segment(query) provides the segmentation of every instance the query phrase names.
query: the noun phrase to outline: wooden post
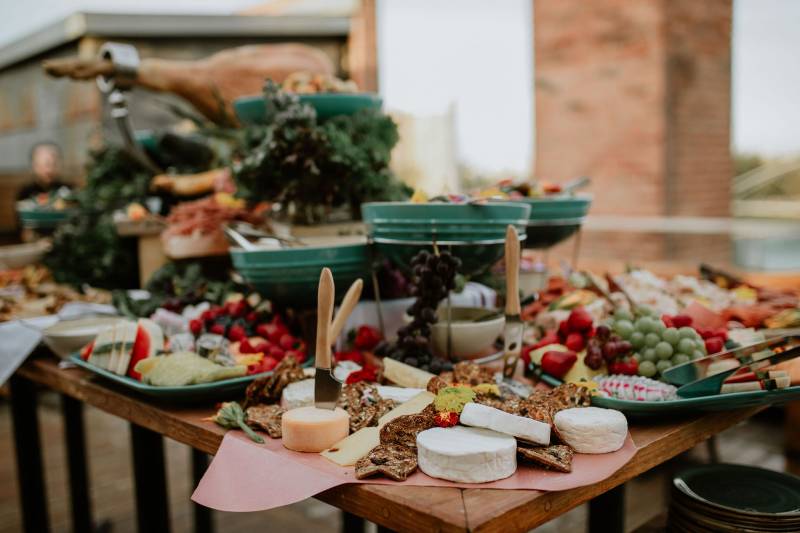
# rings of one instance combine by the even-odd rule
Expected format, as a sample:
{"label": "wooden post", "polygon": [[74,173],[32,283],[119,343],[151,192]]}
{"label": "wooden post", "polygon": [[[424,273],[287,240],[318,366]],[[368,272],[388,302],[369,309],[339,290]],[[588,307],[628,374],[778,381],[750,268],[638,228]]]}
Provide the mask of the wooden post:
{"label": "wooden post", "polygon": [[360,90],[367,92],[377,92],[378,88],[377,67],[376,11],[376,0],[360,0],[358,9],[351,19],[351,29],[348,40],[348,62],[347,69],[351,77],[358,85]]}

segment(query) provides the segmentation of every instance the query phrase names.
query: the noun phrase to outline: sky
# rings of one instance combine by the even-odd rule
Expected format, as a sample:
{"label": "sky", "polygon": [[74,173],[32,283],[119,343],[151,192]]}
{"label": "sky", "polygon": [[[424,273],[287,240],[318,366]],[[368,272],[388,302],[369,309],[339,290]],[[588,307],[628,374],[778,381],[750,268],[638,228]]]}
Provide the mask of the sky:
{"label": "sky", "polygon": [[[378,0],[379,77],[386,108],[426,116],[442,115],[452,109],[455,115],[457,151],[462,162],[480,172],[497,174],[506,171],[527,174],[532,164],[533,130],[531,4],[529,0]],[[772,156],[800,154],[800,106],[797,95],[800,79],[800,0],[734,0],[732,130],[732,147],[737,151]],[[226,13],[257,4],[259,0],[134,0],[0,0],[0,46],[74,11]]]}

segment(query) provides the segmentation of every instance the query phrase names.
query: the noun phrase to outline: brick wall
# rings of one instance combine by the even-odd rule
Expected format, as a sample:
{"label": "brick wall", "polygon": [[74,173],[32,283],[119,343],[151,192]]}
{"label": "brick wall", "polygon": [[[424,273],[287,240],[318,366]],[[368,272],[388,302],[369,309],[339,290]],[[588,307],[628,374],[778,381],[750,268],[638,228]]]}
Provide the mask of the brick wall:
{"label": "brick wall", "polygon": [[[729,193],[732,174],[730,151],[730,58],[731,0],[591,0],[535,0],[534,5],[534,38],[536,118],[535,176],[557,182],[584,174],[593,177],[593,214],[726,216],[729,212]],[[649,260],[699,257],[708,254],[727,261],[731,244],[725,238],[651,235],[587,235],[581,254],[599,254]]]}

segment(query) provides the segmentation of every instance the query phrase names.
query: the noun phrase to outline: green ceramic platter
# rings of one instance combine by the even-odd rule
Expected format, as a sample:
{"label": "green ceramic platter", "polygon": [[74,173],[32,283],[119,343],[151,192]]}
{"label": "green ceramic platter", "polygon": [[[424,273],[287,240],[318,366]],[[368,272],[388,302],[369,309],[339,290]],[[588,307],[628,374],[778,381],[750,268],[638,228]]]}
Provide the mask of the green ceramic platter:
{"label": "green ceramic platter", "polygon": [[579,219],[586,216],[591,205],[592,199],[591,195],[579,195],[575,196],[571,196],[539,198],[525,198],[513,201],[524,203],[531,206],[530,217],[530,221],[539,220],[554,220]]}
{"label": "green ceramic platter", "polygon": [[52,228],[67,220],[75,211],[71,209],[57,210],[50,210],[42,209],[40,210],[18,210],[18,216],[23,226],[29,228]]}
{"label": "green ceramic platter", "polygon": [[78,366],[134,391],[157,399],[181,402],[195,402],[226,399],[232,400],[237,399],[254,379],[270,375],[271,372],[257,374],[228,379],[210,383],[173,387],[162,387],[146,384],[126,376],[121,376],[95,366],[81,359],[78,353],[70,355],[69,360]]}
{"label": "green ceramic platter", "polygon": [[363,219],[373,237],[411,241],[428,240],[435,236],[439,242],[453,240],[461,242],[482,241],[499,238],[504,239],[506,227],[510,224],[515,226],[521,234],[525,230],[531,207],[520,203],[474,204],[419,203],[401,202],[370,202],[362,204],[361,209]]}
{"label": "green ceramic platter", "polygon": [[[343,115],[351,115],[363,109],[380,109],[382,105],[382,100],[377,94],[371,93],[319,93],[317,94],[306,94],[298,95],[301,102],[311,105],[315,110],[319,120],[325,120],[334,116]],[[233,104],[236,115],[241,122],[245,124],[255,125],[264,123],[266,115],[265,101],[262,95],[237,98]]]}
{"label": "green ceramic platter", "polygon": [[724,517],[726,513],[733,519],[743,518],[747,520],[765,519],[777,526],[782,522],[796,522],[800,517],[800,477],[746,465],[724,464],[715,464],[691,468],[680,472],[673,480],[674,488],[683,496],[702,505],[710,506],[717,516]]}
{"label": "green ceramic platter", "polygon": [[[779,404],[800,399],[800,385],[786,388],[769,391],[757,391],[722,394],[693,398],[684,398],[668,401],[646,401],[624,400],[599,396],[592,396],[592,405],[618,410],[629,416],[642,418],[647,417],[686,414],[700,411],[704,412],[725,411],[763,405]],[[561,384],[560,380],[546,374],[541,374],[541,380],[552,386],[557,386]]]}
{"label": "green ceramic platter", "polygon": [[303,267],[312,267],[321,268],[325,266],[333,268],[337,265],[362,265],[366,268],[368,260],[368,248],[366,244],[354,244],[324,247],[320,246],[313,246],[297,248],[247,251],[241,248],[232,248],[230,252],[234,266],[238,268],[250,267],[274,270]]}

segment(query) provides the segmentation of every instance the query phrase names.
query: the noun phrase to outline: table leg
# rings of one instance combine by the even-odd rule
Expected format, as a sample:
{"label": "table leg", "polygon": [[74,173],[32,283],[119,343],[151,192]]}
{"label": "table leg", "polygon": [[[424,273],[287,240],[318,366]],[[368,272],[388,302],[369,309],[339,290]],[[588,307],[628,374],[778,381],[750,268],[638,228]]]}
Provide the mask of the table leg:
{"label": "table leg", "polygon": [[588,529],[589,533],[623,533],[625,530],[624,526],[625,518],[625,485],[622,484],[596,497],[589,502],[589,512]]}
{"label": "table leg", "polygon": [[133,466],[135,485],[137,524],[139,533],[166,533],[170,532],[169,508],[164,457],[163,442],[161,435],[137,425],[130,423]]}
{"label": "table leg", "polygon": [[[194,522],[194,529],[195,533],[213,533],[213,518],[211,509],[193,502]],[[208,466],[208,455],[191,447],[191,452],[193,479],[193,488],[198,485]]]}
{"label": "table leg", "polygon": [[38,420],[36,391],[33,383],[15,375],[10,378],[11,406],[18,480],[22,512],[23,531],[30,533],[46,532],[50,530],[46,497]]}
{"label": "table leg", "polygon": [[73,530],[74,532],[92,531],[91,502],[89,495],[88,470],[87,468],[83,406],[80,401],[65,395],[61,395],[61,403],[66,443]]}
{"label": "table leg", "polygon": [[365,520],[358,516],[348,512],[342,511],[342,527],[341,529],[342,533],[364,533],[365,525]]}

